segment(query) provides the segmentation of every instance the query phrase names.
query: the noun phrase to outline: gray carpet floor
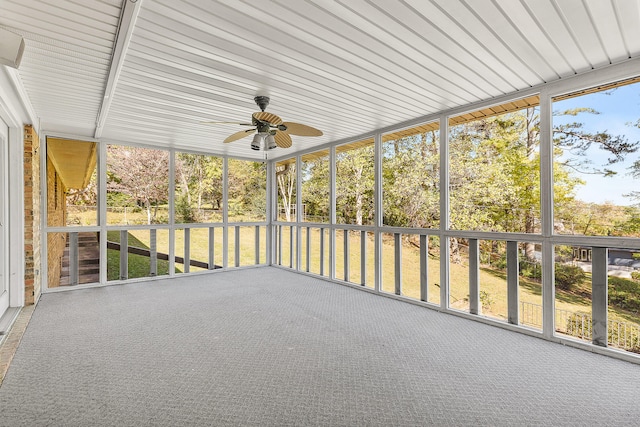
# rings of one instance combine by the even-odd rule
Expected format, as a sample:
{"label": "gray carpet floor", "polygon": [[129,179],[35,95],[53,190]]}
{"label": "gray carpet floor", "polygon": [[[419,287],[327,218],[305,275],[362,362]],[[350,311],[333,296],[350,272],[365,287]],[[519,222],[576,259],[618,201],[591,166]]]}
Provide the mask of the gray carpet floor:
{"label": "gray carpet floor", "polygon": [[640,425],[640,366],[568,347],[276,268],[261,268],[43,295],[0,390],[0,426],[179,426],[192,425],[321,426],[516,425]]}

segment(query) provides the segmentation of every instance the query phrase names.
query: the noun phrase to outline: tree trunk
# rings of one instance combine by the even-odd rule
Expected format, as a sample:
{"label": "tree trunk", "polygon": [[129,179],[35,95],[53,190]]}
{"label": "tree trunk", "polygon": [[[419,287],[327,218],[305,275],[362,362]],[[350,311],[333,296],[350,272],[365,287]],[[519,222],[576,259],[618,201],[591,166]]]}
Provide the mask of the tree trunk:
{"label": "tree trunk", "polygon": [[287,222],[291,222],[291,216],[292,196],[295,184],[295,169],[290,167],[290,165],[286,165],[283,171],[279,172],[276,175],[278,187],[285,212],[285,217]]}
{"label": "tree trunk", "polygon": [[149,201],[147,201],[146,200],[145,205],[147,212],[148,223],[149,225],[152,223],[151,220],[152,217],[151,212],[151,206]]}
{"label": "tree trunk", "polygon": [[[535,233],[535,219],[533,213],[527,210],[525,221],[525,233]],[[526,260],[531,261],[536,261],[535,252],[535,244],[530,242],[525,242],[525,256]]]}
{"label": "tree trunk", "polygon": [[460,249],[458,239],[454,237],[453,237],[451,238],[450,239],[450,257],[451,261],[455,264],[461,264],[462,261],[460,253]]}
{"label": "tree trunk", "polygon": [[356,225],[363,225],[363,195],[360,189],[360,184],[362,176],[363,171],[363,167],[359,167],[361,168],[356,169],[355,177],[356,181],[356,187],[355,185],[356,193]]}

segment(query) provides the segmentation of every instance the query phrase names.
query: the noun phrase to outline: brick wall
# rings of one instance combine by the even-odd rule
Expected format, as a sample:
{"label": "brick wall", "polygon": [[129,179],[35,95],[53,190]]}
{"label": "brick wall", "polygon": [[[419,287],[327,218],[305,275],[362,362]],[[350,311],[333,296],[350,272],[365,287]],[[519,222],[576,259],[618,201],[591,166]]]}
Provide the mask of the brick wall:
{"label": "brick wall", "polygon": [[40,227],[41,221],[40,192],[40,144],[38,136],[31,125],[26,125],[24,129],[24,225],[25,233],[24,237],[25,267],[25,305],[34,304],[40,296],[42,283],[40,270],[41,260],[41,231]]}
{"label": "brick wall", "polygon": [[[47,158],[47,217],[49,226],[66,226],[66,196],[63,184],[51,160]],[[66,239],[67,233],[48,233],[47,238],[47,258],[48,270],[47,283],[49,288],[60,286],[60,276],[62,265],[62,260],[66,244]]]}

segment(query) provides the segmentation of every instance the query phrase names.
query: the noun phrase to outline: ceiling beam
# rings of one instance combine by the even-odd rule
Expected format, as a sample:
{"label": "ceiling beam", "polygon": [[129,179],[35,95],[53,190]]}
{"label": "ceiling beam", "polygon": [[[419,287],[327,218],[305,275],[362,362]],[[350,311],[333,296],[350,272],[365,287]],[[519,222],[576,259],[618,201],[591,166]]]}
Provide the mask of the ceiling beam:
{"label": "ceiling beam", "polygon": [[111,104],[126,55],[141,5],[143,0],[123,0],[123,5],[112,55],[110,68],[100,109],[96,121],[95,138],[100,138],[103,130],[104,124],[107,118]]}

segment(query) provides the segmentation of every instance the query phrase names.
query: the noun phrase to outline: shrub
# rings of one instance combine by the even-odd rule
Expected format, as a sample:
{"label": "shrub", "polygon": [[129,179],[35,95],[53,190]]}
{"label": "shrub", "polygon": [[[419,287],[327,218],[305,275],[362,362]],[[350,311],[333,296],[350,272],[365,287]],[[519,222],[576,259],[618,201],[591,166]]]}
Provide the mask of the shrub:
{"label": "shrub", "polygon": [[490,311],[491,307],[491,306],[494,302],[494,300],[492,299],[490,294],[485,291],[481,290],[480,293],[480,299],[481,305],[483,310]]}
{"label": "shrub", "polygon": [[519,260],[519,272],[520,276],[531,279],[536,280],[541,280],[542,274],[542,269],[540,263],[523,259]]}
{"label": "shrub", "polygon": [[640,281],[640,272],[636,271],[635,271],[631,273],[631,277],[633,280]]}
{"label": "shrub", "polygon": [[574,286],[582,281],[586,278],[586,274],[580,267],[564,264],[559,263],[555,263],[555,282],[556,288],[562,290],[567,291],[571,291]]}
{"label": "shrub", "polygon": [[195,215],[193,210],[188,201],[188,197],[185,195],[181,195],[176,198],[175,207],[176,219],[181,222],[186,223],[190,223],[195,221]]}
{"label": "shrub", "polygon": [[610,276],[608,280],[608,290],[609,304],[621,309],[631,311],[636,313],[640,312],[640,283],[633,280]]}

